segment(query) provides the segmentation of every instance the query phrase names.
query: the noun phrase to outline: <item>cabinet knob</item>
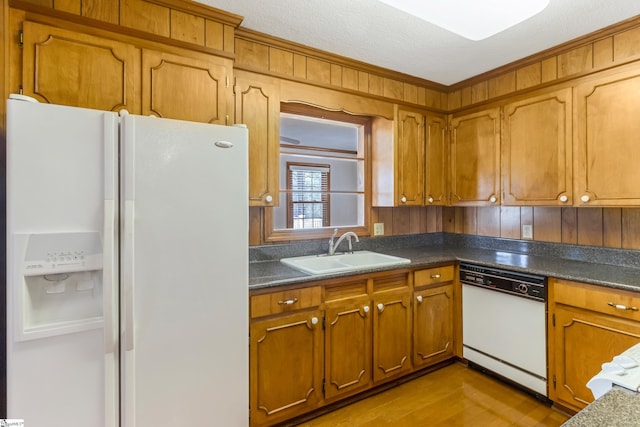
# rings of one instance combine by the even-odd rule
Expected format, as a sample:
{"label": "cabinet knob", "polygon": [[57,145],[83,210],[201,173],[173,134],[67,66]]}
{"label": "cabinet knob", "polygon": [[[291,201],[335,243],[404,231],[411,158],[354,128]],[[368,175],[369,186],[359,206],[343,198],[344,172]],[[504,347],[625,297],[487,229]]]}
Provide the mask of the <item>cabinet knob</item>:
{"label": "cabinet knob", "polygon": [[377,307],[379,311],[379,312],[383,312],[384,310],[384,304],[380,303],[376,305],[378,306]]}
{"label": "cabinet knob", "polygon": [[568,197],[565,195],[563,195],[559,197],[559,201],[562,203],[566,203],[568,201]]}
{"label": "cabinet knob", "polygon": [[368,313],[370,311],[370,307],[367,305],[363,307],[363,309],[364,313]]}
{"label": "cabinet knob", "polygon": [[489,200],[492,204],[497,202],[497,198],[495,196],[491,196]]}
{"label": "cabinet knob", "polygon": [[422,303],[423,301],[423,297],[421,296],[417,296],[416,298],[418,302],[418,303]]}
{"label": "cabinet knob", "polygon": [[265,200],[268,204],[269,203],[273,202],[273,197],[271,195],[267,195],[265,198]]}
{"label": "cabinet knob", "polygon": [[401,203],[406,203],[407,201],[407,200],[406,196],[402,196],[401,199]]}
{"label": "cabinet knob", "polygon": [[312,317],[311,319],[311,323],[314,325],[318,324],[319,319],[316,317]]}
{"label": "cabinet knob", "polygon": [[428,199],[428,203],[433,203],[434,201],[433,197],[429,197]]}
{"label": "cabinet knob", "polygon": [[590,199],[589,195],[585,194],[581,196],[581,201],[584,203],[586,203],[590,201]]}

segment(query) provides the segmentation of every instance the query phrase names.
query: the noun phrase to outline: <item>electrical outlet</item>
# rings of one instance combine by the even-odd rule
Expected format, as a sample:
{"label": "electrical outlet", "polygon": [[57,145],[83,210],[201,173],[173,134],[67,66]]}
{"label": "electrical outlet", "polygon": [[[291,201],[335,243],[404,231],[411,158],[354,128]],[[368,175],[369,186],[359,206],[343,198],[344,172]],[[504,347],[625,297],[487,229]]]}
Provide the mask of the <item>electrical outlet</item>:
{"label": "electrical outlet", "polygon": [[384,223],[374,223],[374,236],[379,236],[384,235]]}
{"label": "electrical outlet", "polygon": [[533,237],[533,229],[532,225],[522,225],[522,238],[525,239],[532,239]]}

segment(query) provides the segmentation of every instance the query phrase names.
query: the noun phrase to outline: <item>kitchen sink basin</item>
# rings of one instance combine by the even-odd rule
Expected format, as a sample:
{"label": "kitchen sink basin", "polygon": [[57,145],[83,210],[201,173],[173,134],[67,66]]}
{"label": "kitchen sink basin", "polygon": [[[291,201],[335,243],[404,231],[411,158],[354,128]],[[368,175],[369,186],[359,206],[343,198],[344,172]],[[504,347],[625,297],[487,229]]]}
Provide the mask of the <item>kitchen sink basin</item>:
{"label": "kitchen sink basin", "polygon": [[345,253],[335,254],[330,256],[325,254],[286,258],[281,259],[281,262],[300,271],[312,274],[322,274],[352,271],[356,270],[383,267],[411,263],[410,259],[403,258],[370,251],[358,251],[351,253]]}

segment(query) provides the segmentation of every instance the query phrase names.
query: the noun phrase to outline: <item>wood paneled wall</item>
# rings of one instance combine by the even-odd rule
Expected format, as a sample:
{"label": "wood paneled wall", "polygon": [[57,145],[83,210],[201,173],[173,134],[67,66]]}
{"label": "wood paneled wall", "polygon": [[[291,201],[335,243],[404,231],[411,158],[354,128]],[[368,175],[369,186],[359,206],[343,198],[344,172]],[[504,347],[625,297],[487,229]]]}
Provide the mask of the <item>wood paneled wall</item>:
{"label": "wood paneled wall", "polygon": [[236,33],[236,58],[235,67],[249,71],[269,74],[278,77],[341,90],[352,93],[365,94],[369,96],[443,111],[447,109],[447,90],[445,86],[380,68],[353,60],[244,29],[239,29]]}
{"label": "wood paneled wall", "polygon": [[640,250],[640,208],[601,208],[517,207],[443,207],[442,212],[442,232],[520,239],[522,225],[533,225],[533,240],[549,242],[595,246],[613,248]]}
{"label": "wood paneled wall", "polygon": [[15,1],[11,0],[9,4],[15,7],[19,7],[30,4],[80,16],[141,31],[158,36],[230,54],[234,54],[234,34],[236,27],[240,25],[242,17],[196,3],[179,0],[28,0]]}
{"label": "wood paneled wall", "polygon": [[450,111],[489,101],[525,90],[575,78],[640,58],[640,18],[635,18],[580,39],[531,56],[517,62],[475,77],[449,87],[448,107]]}

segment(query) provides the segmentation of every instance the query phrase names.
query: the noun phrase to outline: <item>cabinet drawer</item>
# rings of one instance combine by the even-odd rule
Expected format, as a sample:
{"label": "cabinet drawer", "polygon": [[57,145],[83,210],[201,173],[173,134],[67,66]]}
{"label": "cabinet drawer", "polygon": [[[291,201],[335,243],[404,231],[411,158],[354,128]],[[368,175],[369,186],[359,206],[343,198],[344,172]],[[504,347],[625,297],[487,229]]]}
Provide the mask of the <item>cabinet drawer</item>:
{"label": "cabinet drawer", "polygon": [[432,284],[439,283],[448,282],[453,281],[454,277],[454,265],[447,265],[449,266],[444,266],[426,269],[414,272],[414,287],[419,287]]}
{"label": "cabinet drawer", "polygon": [[602,286],[592,285],[555,279],[552,282],[553,286],[554,302],[560,304],[564,304],[625,318],[640,321],[640,293],[601,287]]}
{"label": "cabinet drawer", "polygon": [[294,311],[301,309],[319,306],[321,302],[321,286],[312,286],[312,287],[292,289],[264,294],[251,296],[251,317],[253,318]]}

